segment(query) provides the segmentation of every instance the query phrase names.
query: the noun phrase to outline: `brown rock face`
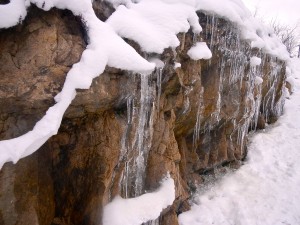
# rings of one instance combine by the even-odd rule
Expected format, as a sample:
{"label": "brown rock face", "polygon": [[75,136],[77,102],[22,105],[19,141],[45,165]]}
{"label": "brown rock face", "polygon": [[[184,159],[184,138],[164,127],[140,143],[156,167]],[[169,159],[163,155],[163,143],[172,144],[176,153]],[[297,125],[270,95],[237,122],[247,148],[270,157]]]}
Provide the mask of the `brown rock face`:
{"label": "brown rock face", "polygon": [[0,85],[0,112],[1,116],[0,131],[0,135],[1,139],[7,139],[18,136],[28,131],[40,118],[54,102],[53,98],[60,90],[65,78],[66,73],[72,65],[80,59],[81,53],[85,47],[81,33],[81,27],[77,19],[73,17],[70,12],[59,12],[55,10],[45,13],[33,7],[23,24],[11,29],[1,31],[0,40],[1,55],[0,57],[1,65],[0,72],[1,76]]}
{"label": "brown rock face", "polygon": [[[176,199],[172,206],[163,211],[157,222],[162,225],[178,225],[177,215],[189,209],[188,201],[192,193],[202,181],[206,173],[226,164],[236,165],[247,156],[247,131],[265,127],[265,123],[274,122],[281,113],[284,100],[281,93],[285,85],[285,63],[256,50],[251,50],[249,44],[240,39],[239,31],[230,22],[204,14],[198,14],[204,32],[195,38],[191,32],[178,35],[182,43],[176,50],[176,54],[169,48],[161,55],[149,55],[149,57],[158,57],[166,64],[162,71],[158,69],[148,77],[141,78],[138,74],[107,68],[103,74],[94,80],[90,90],[79,91],[71,106],[67,111],[58,134],[45,143],[43,147],[35,153],[21,160],[16,164],[6,163],[0,172],[0,224],[9,225],[22,224],[35,225],[97,225],[101,224],[103,207],[117,195],[125,197],[133,197],[156,189],[161,179],[169,172],[176,184]],[[72,16],[70,12],[53,10],[46,12],[42,12],[36,8],[32,8],[24,23],[14,28],[0,31],[0,140],[16,137],[29,131],[54,102],[53,98],[61,89],[67,72],[73,64],[78,61],[85,46],[85,34],[78,18]],[[195,41],[206,41],[213,53],[212,60],[193,61],[187,56],[187,52]],[[104,20],[113,12],[112,8],[104,2],[94,1],[95,10],[100,18]],[[262,66],[250,69],[250,58],[255,55],[262,58]],[[264,81],[262,85],[256,85],[255,76],[261,76]],[[180,68],[174,68],[174,62],[182,63]]]}

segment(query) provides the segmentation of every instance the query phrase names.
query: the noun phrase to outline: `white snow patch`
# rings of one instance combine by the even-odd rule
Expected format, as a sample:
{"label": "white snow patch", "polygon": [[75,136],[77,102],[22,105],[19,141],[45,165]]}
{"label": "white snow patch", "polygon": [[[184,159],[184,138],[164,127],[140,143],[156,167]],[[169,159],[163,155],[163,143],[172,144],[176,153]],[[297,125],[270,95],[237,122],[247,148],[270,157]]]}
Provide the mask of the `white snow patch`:
{"label": "white snow patch", "polygon": [[292,70],[287,64],[286,69],[286,76],[288,77],[292,75]]}
{"label": "white snow patch", "polygon": [[295,85],[297,81],[293,75],[294,74],[300,74],[300,68],[297,63],[299,60],[294,58],[294,59],[289,60],[287,64],[286,71],[286,75],[287,77],[286,82],[288,82],[291,86],[291,92],[293,93],[295,89]]}
{"label": "white snow patch", "polygon": [[212,54],[206,43],[207,42],[197,42],[196,45],[191,47],[187,53],[190,58],[194,60],[205,59],[210,59],[212,56]]}
{"label": "white snow patch", "polygon": [[149,62],[155,63],[157,69],[158,68],[163,68],[165,65],[163,61],[158,58],[151,58],[150,57]]}
{"label": "white snow patch", "polygon": [[127,6],[131,4],[132,3],[131,0],[105,0],[106,2],[110,2],[114,7],[115,8],[116,8],[120,5],[124,5]]}
{"label": "white snow patch", "polygon": [[291,91],[293,94],[294,91],[295,81],[294,77],[290,76],[288,78],[287,76],[286,83],[287,81],[290,85],[291,87]]}
{"label": "white snow patch", "polygon": [[252,48],[258,48],[263,50],[267,53],[276,57],[282,60],[286,60],[289,59],[289,54],[286,48],[282,43],[280,39],[275,35],[273,30],[269,27],[265,25],[260,21],[252,16],[250,11],[246,7],[242,1],[238,0],[198,0],[196,8],[201,11],[212,14],[215,14],[219,17],[223,17],[227,19],[236,24],[241,31],[243,39],[250,41]]}
{"label": "white snow patch", "polygon": [[300,224],[300,193],[299,189],[300,183],[300,150],[299,152],[300,141],[300,60],[292,60],[297,66],[294,71],[297,71],[296,77],[295,92],[286,102],[284,115],[273,125],[268,127],[267,131],[257,134],[253,137],[249,147],[248,158],[249,158],[243,166],[235,172],[226,176],[210,190],[196,197],[196,204],[193,205],[191,210],[180,215],[179,220],[180,225],[196,225],[219,224],[225,225],[238,224],[251,225],[256,224],[260,225],[283,224]]}
{"label": "white snow patch", "polygon": [[175,62],[174,67],[176,69],[181,67],[181,63]]}
{"label": "white snow patch", "polygon": [[8,28],[16,25],[20,22],[25,18],[27,14],[26,7],[27,5],[24,0],[11,0],[10,3],[4,5],[0,5],[0,28]]}
{"label": "white snow patch", "polygon": [[251,56],[250,62],[250,66],[253,67],[259,66],[261,63],[261,58],[254,56],[252,58]]}
{"label": "white snow patch", "polygon": [[172,4],[177,3],[179,3],[189,5],[193,7],[196,7],[197,3],[197,0],[162,0],[163,2],[170,3],[174,3]]}
{"label": "white snow patch", "polygon": [[174,180],[169,176],[162,181],[159,189],[155,192],[151,193],[147,193],[135,198],[124,199],[119,196],[115,197],[112,202],[105,206],[104,210],[103,219],[103,225],[140,225],[145,222],[157,219],[162,211],[164,209],[171,205],[175,199],[175,189]]}
{"label": "white snow patch", "polygon": [[162,0],[144,0],[137,4],[132,3],[127,7],[121,4],[114,13],[108,18],[107,23],[121,36],[136,41],[141,46],[142,50],[147,52],[162,53],[165,48],[169,47],[176,48],[180,43],[176,35],[181,32],[187,32],[191,26],[194,33],[200,33],[202,29],[198,21],[198,17],[194,8],[189,5],[181,3],[167,3]]}
{"label": "white snow patch", "polygon": [[263,79],[261,77],[257,76],[255,78],[255,84],[258,85],[262,84],[263,83]]}

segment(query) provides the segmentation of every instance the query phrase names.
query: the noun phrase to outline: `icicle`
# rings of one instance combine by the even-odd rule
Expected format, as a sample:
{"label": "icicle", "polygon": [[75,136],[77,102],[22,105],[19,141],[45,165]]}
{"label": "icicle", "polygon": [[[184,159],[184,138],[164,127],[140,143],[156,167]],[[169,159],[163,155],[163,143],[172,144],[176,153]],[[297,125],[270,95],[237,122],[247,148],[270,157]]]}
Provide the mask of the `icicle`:
{"label": "icicle", "polygon": [[127,123],[126,128],[121,140],[121,152],[120,156],[119,161],[122,161],[126,154],[128,150],[128,137],[130,130],[130,128],[132,124],[134,109],[134,104],[133,106],[134,100],[132,96],[128,98],[127,99]]}
{"label": "icicle", "polygon": [[146,127],[147,112],[148,108],[147,106],[149,95],[149,75],[141,75],[141,91],[140,104],[139,119],[138,123],[136,144],[137,146],[137,158],[135,159],[136,169],[135,191],[135,195],[140,195],[142,191],[143,185],[143,176],[145,169],[145,159],[144,155],[145,155],[144,143],[145,125]]}
{"label": "icicle", "polygon": [[194,129],[193,138],[193,149],[195,150],[196,147],[200,136],[201,120],[201,107],[200,105],[198,106],[197,115],[196,124]]}
{"label": "icicle", "polygon": [[209,20],[210,16],[208,15],[206,15],[206,24],[205,28],[206,32],[205,30],[206,37],[206,40],[209,39]]}
{"label": "icicle", "polygon": [[[279,80],[279,75],[281,68],[282,67],[278,66],[275,62],[272,61],[275,60],[271,58],[270,61],[270,69],[268,87],[268,91],[265,95],[262,101],[263,107],[263,113],[266,119],[266,122],[270,122],[269,121],[270,116],[279,116],[282,111],[281,109],[280,111],[281,106],[283,103],[278,105],[278,101],[277,103],[275,102],[276,98],[276,88],[278,85],[280,81]],[[278,100],[282,103],[284,101]]]}
{"label": "icicle", "polygon": [[262,84],[258,85],[257,90],[257,94],[258,92],[257,98],[255,102],[255,110],[253,118],[254,118],[254,125],[253,130],[256,130],[257,128],[258,120],[260,112],[260,108],[262,96],[262,85],[260,85]]}
{"label": "icicle", "polygon": [[127,162],[125,162],[124,170],[123,170],[120,182],[120,184],[119,184],[121,188],[122,193],[124,198],[126,198],[130,197],[129,192],[130,182],[129,163]]}
{"label": "icicle", "polygon": [[157,109],[159,113],[160,105],[161,90],[162,74],[162,68],[158,68],[158,69],[156,73],[157,77],[157,86],[158,90],[157,93],[158,91],[157,98]]}
{"label": "icicle", "polygon": [[213,13],[211,20],[211,32],[210,30],[211,35],[210,50],[213,51],[214,37],[214,35],[215,31],[214,33],[215,25],[215,16]]}
{"label": "icicle", "polygon": [[172,48],[173,56],[175,60],[177,56],[177,53],[176,48]]}
{"label": "icicle", "polygon": [[[124,164],[124,169],[119,183],[123,198],[135,197],[142,194],[144,186],[145,170],[147,162],[148,153],[150,149],[153,135],[153,127],[155,111],[156,109],[154,100],[155,98],[155,85],[160,86],[161,79],[159,79],[157,84],[149,81],[151,75],[140,75],[141,82],[140,89],[140,98],[136,95],[127,99],[127,125],[121,141],[121,150],[120,159]],[[134,137],[130,138],[131,134]],[[139,104],[137,101],[139,98]]]}
{"label": "icicle", "polygon": [[241,124],[239,128],[238,129],[237,145],[240,146],[241,156],[243,155],[244,144],[246,135],[247,135],[249,129],[250,119],[247,119],[242,126]]}
{"label": "icicle", "polygon": [[219,122],[220,118],[219,118],[221,110],[221,104],[222,98],[221,94],[223,90],[224,82],[224,74],[225,64],[222,63],[224,63],[223,58],[221,62],[222,65],[220,69],[219,88],[218,86],[218,98],[216,104],[216,109],[212,115],[211,114],[212,118],[216,119],[217,122]]}
{"label": "icicle", "polygon": [[131,96],[127,98],[127,125],[121,140],[121,151],[119,159],[119,163],[124,161],[124,169],[122,173],[119,185],[120,189],[122,193],[122,196],[126,198],[129,197],[129,193],[128,188],[130,185],[131,179],[130,181],[129,165],[132,160],[132,158],[128,158],[129,156],[129,150],[130,152],[131,148],[129,145],[129,137],[132,126],[133,121],[135,117],[136,112],[135,111],[134,100],[133,96]]}
{"label": "icicle", "polygon": [[197,110],[196,123],[194,128],[193,139],[193,150],[195,150],[200,137],[201,121],[202,104],[203,98],[203,89],[201,89],[199,96],[198,106]]}
{"label": "icicle", "polygon": [[182,114],[184,114],[188,113],[191,109],[190,101],[188,96],[193,90],[193,86],[188,86],[184,87],[186,88],[184,92],[184,105]]}
{"label": "icicle", "polygon": [[127,100],[127,124],[131,124],[132,123],[133,111],[133,103],[134,101],[132,97],[129,97]]}
{"label": "icicle", "polygon": [[159,225],[159,218],[155,219],[157,220],[153,220],[143,224],[144,225]]}
{"label": "icicle", "polygon": [[184,115],[185,114],[189,112],[190,110],[190,102],[188,96],[185,96],[184,101],[184,105],[182,114]]}

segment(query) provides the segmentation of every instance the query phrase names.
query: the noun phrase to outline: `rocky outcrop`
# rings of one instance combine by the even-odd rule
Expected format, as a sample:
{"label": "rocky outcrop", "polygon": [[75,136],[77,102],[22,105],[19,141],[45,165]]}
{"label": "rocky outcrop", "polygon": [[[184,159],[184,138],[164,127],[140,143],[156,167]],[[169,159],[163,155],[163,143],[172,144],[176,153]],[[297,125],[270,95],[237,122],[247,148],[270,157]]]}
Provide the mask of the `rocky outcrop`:
{"label": "rocky outcrop", "polygon": [[[199,17],[204,31],[197,37],[191,33],[179,34],[181,44],[176,50],[166,49],[162,55],[146,55],[147,58],[160,58],[166,65],[149,76],[143,76],[107,67],[101,76],[95,79],[91,89],[79,92],[64,117],[59,133],[48,141],[39,151],[21,160],[16,164],[6,163],[0,172],[0,224],[10,225],[17,224],[43,225],[52,224],[60,225],[79,224],[101,225],[102,208],[118,194],[124,197],[133,197],[158,187],[161,180],[168,171],[176,182],[176,199],[173,205],[164,211],[159,220],[161,225],[178,224],[177,215],[189,208],[188,201],[197,184],[201,183],[205,174],[217,167],[227,165],[237,166],[247,155],[247,131],[263,128],[265,123],[273,122],[281,113],[284,100],[283,91],[285,83],[285,63],[258,50],[252,49],[246,41],[241,40],[239,31],[234,25],[223,19],[199,13]],[[52,10],[46,13],[32,7],[24,23],[13,28],[0,31],[0,106],[0,140],[16,137],[32,129],[34,125],[54,102],[53,98],[61,89],[67,72],[73,63],[77,62],[86,44],[85,33],[79,19],[67,11]],[[212,60],[193,61],[187,56],[187,52],[196,41],[206,41],[213,54]],[[107,18],[113,10],[108,4],[94,1],[95,9],[101,19]],[[250,66],[250,59],[253,55],[262,58],[262,65],[254,68]],[[256,83],[256,76],[262,76],[263,84]],[[128,40],[130,44],[140,51],[136,43]],[[175,67],[175,63],[180,63],[182,67]]]}

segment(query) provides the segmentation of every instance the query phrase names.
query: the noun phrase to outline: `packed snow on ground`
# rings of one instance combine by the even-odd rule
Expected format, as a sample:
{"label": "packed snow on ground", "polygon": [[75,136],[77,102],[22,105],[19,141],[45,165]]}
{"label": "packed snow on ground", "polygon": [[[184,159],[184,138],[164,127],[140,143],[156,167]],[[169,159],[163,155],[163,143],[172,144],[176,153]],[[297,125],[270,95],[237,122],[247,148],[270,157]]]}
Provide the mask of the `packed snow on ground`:
{"label": "packed snow on ground", "polygon": [[292,60],[292,66],[295,73],[295,93],[287,99],[284,111],[284,115],[273,125],[268,127],[266,130],[254,135],[249,146],[248,159],[245,164],[235,172],[226,176],[212,188],[203,194],[196,196],[196,201],[191,210],[180,215],[180,225],[207,225],[211,224],[220,225],[271,225],[288,224],[293,225],[300,224],[300,151],[300,59]]}
{"label": "packed snow on ground", "polygon": [[207,42],[198,42],[193,46],[191,47],[187,53],[190,58],[194,60],[206,59],[210,59],[212,56],[212,54],[206,43]]}
{"label": "packed snow on ground", "polygon": [[145,194],[135,198],[124,199],[119,196],[115,197],[112,202],[105,206],[104,210],[103,219],[103,224],[106,225],[141,225],[141,224],[158,218],[162,210],[166,208],[174,202],[175,198],[175,189],[174,180],[169,176],[163,180],[159,189],[155,192]]}

